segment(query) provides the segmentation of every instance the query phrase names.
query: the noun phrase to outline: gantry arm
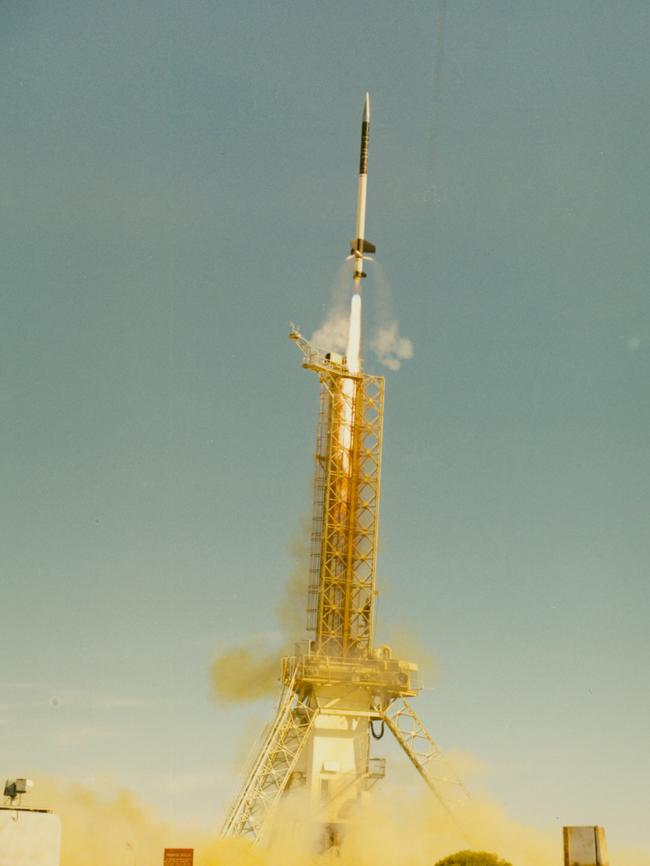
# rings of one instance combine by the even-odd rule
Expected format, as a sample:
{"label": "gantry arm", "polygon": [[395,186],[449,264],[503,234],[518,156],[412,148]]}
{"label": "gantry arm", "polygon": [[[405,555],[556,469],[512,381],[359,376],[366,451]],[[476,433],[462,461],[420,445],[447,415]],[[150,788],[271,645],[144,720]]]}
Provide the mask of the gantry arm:
{"label": "gantry arm", "polygon": [[429,734],[408,702],[400,698],[383,714],[383,719],[410,760],[440,803],[464,835],[466,835],[447,800],[468,800],[470,795],[453,770],[442,751]]}
{"label": "gantry arm", "polygon": [[275,719],[264,739],[259,752],[248,774],[246,781],[225,822],[222,831],[223,836],[239,835],[248,836],[255,840],[259,839],[265,820],[285,789],[307,736],[311,729],[316,713],[316,709],[293,691],[294,680],[283,691]]}

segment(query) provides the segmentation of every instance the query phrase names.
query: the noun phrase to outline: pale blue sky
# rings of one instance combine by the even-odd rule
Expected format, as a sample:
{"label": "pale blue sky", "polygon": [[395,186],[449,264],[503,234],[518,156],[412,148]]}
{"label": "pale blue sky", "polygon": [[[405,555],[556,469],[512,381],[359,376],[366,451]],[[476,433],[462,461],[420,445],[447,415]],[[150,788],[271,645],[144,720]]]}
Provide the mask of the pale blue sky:
{"label": "pale blue sky", "polygon": [[650,8],[646,2],[448,2],[441,78],[434,97],[437,2],[310,2],[7,0],[0,5],[2,304],[2,622],[5,664],[0,691],[0,772],[122,779],[165,813],[217,822],[231,788],[231,760],[271,710],[269,702],[225,710],[209,700],[208,666],[213,652],[252,634],[277,634],[272,611],[291,562],[290,541],[308,507],[317,386],[286,339],[289,319],[311,332],[321,321],[352,229],[360,111],[366,89],[373,99],[367,234],[376,244],[403,333],[415,343],[415,357],[388,378],[383,475],[380,621],[384,634],[408,624],[442,668],[434,689],[418,699],[418,709],[441,744],[475,752],[493,769],[486,785],[514,816],[542,825],[599,822],[607,826],[611,844],[650,844],[649,651],[649,304],[648,300]]}

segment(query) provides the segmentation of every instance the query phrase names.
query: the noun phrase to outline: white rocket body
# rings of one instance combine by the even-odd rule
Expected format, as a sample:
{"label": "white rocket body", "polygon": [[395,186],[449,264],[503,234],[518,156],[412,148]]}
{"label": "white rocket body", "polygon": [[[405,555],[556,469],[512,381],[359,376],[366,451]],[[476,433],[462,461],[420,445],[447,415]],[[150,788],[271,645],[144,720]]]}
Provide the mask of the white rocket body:
{"label": "white rocket body", "polygon": [[350,245],[350,251],[354,261],[353,279],[354,283],[351,305],[347,350],[346,356],[348,369],[353,373],[358,373],[361,365],[361,279],[367,275],[363,272],[364,253],[375,253],[375,246],[365,239],[366,205],[370,116],[370,105],[369,94],[366,92],[362,119],[355,227],[355,236]]}
{"label": "white rocket body", "polygon": [[368,170],[368,158],[370,115],[370,105],[369,94],[366,94],[364,104],[361,133],[359,171],[358,180],[355,231],[355,236],[351,243],[351,253],[354,259],[354,272],[355,288],[359,288],[357,281],[366,276],[363,270],[363,264],[364,254],[375,252],[375,247],[365,239],[366,201]]}

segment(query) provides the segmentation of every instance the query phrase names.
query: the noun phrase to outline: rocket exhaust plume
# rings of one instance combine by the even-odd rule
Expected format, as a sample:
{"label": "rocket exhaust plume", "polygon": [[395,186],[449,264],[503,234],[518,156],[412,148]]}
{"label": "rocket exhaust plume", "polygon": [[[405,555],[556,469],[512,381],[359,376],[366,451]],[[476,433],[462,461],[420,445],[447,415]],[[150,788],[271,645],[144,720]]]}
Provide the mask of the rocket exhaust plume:
{"label": "rocket exhaust plume", "polygon": [[359,372],[360,366],[361,330],[361,295],[356,292],[352,296],[351,302],[349,324],[347,350],[346,354],[347,358],[347,365],[350,372],[355,373]]}
{"label": "rocket exhaust plume", "polygon": [[[391,286],[380,263],[374,262],[370,273],[372,302],[369,309],[367,301],[362,306],[366,318],[361,334],[364,350],[366,358],[369,352],[383,366],[393,371],[399,370],[403,362],[414,356],[414,346],[412,340],[402,334],[393,304]],[[350,357],[348,342],[350,331],[351,298],[350,289],[351,272],[349,262],[345,261],[338,270],[331,287],[331,301],[324,319],[310,337],[310,343],[324,352],[335,352]]]}

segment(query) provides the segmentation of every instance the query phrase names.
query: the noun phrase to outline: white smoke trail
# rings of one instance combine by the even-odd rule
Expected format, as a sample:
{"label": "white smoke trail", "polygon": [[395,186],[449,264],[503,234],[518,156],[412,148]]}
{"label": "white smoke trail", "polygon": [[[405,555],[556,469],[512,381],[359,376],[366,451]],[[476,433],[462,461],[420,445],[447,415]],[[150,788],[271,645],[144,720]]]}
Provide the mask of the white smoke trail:
{"label": "white smoke trail", "polygon": [[340,266],[331,288],[331,298],[329,308],[323,323],[312,335],[311,342],[318,348],[326,352],[330,351],[344,354],[347,347],[349,328],[349,309],[350,287],[352,283],[352,271],[350,261],[346,259]]}
{"label": "white smoke trail", "polygon": [[376,323],[369,340],[369,346],[380,363],[392,370],[400,370],[402,361],[412,358],[414,353],[414,345],[410,339],[400,334],[399,323],[395,315],[392,297],[392,288],[383,268],[378,262],[371,261],[371,272],[373,280],[373,297],[375,301],[374,318]]}
{"label": "white smoke trail", "polygon": [[369,342],[369,346],[376,356],[380,363],[392,370],[399,370],[402,361],[412,358],[414,353],[413,342],[408,338],[402,337],[399,332],[399,324],[396,320],[377,328]]}
{"label": "white smoke trail", "polygon": [[334,308],[330,310],[323,324],[313,333],[310,342],[318,348],[327,352],[337,352],[343,354],[346,349],[349,325],[349,318],[345,311]]}
{"label": "white smoke trail", "polygon": [[[414,353],[413,342],[400,334],[399,323],[394,315],[391,287],[381,266],[369,259],[371,266],[367,294],[373,298],[372,321],[368,330],[369,335],[368,348],[380,363],[392,370],[399,370],[402,362],[412,357]],[[332,287],[332,297],[330,307],[324,321],[311,337],[311,342],[321,350],[344,353],[349,350],[348,341],[350,330],[350,315],[356,311],[348,307],[352,282],[350,261],[345,261],[339,271]],[[348,364],[350,360],[348,351]]]}
{"label": "white smoke trail", "polygon": [[[350,378],[344,378],[342,384],[341,425],[339,431],[339,439],[342,449],[342,467],[345,473],[349,472],[352,447],[352,435],[354,422],[353,409],[355,403],[356,381]],[[358,291],[359,286],[355,284],[355,292],[351,299],[346,350],[347,369],[352,373],[358,373],[361,365],[360,351],[361,347],[361,314],[362,308],[361,297]]]}
{"label": "white smoke trail", "polygon": [[359,372],[360,366],[361,330],[361,296],[356,290],[351,299],[347,346],[346,353],[348,370],[353,373]]}

